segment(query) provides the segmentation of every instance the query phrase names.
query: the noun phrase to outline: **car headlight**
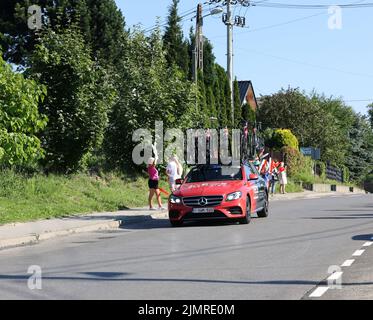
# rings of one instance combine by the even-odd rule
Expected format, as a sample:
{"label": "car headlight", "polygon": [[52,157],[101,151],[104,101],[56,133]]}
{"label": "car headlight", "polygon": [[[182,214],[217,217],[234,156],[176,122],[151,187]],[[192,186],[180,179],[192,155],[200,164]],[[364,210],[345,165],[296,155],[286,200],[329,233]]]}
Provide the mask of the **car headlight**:
{"label": "car headlight", "polygon": [[238,192],[236,192],[228,194],[226,200],[229,201],[237,200],[237,199],[241,198],[242,194],[239,190]]}
{"label": "car headlight", "polygon": [[173,196],[175,195],[171,195],[170,198],[170,202],[173,204],[181,204],[181,198],[179,197]]}

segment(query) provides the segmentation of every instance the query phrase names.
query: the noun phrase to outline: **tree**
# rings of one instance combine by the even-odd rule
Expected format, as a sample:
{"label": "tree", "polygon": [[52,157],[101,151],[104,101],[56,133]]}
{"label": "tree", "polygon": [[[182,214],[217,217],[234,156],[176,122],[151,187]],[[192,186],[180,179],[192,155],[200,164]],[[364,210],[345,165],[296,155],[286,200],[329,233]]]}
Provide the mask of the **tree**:
{"label": "tree", "polygon": [[90,50],[84,42],[83,36],[75,26],[68,28],[61,28],[58,33],[48,29],[42,34],[40,41],[36,48],[31,60],[31,68],[28,73],[39,81],[47,86],[49,94],[41,106],[41,111],[48,116],[49,120],[48,124],[42,135],[42,144],[46,151],[46,156],[44,164],[48,170],[63,172],[69,172],[77,170],[82,159],[102,142],[104,130],[107,124],[107,113],[110,109],[115,93],[105,70],[92,60]]}
{"label": "tree", "polygon": [[372,128],[373,130],[373,103],[369,105],[368,106],[368,114],[370,122]]}
{"label": "tree", "polygon": [[24,165],[32,164],[44,156],[44,151],[42,150],[40,141],[37,135],[46,126],[47,118],[39,113],[38,106],[43,100],[46,94],[46,88],[37,84],[34,80],[25,79],[23,75],[15,73],[10,68],[0,56],[0,163],[5,166]]}
{"label": "tree", "polygon": [[78,23],[85,40],[92,48],[92,55],[96,57],[100,56],[108,62],[116,63],[119,57],[122,47],[123,39],[126,35],[124,28],[125,24],[124,19],[114,0],[20,0],[16,1],[12,0],[2,0],[2,4],[0,10],[0,46],[3,46],[4,52],[4,57],[7,61],[25,66],[28,61],[28,57],[33,51],[38,41],[38,33],[34,30],[28,29],[28,9],[30,5],[37,5],[42,8],[43,16],[43,28],[50,28],[54,30],[61,26],[67,28],[73,23]]}
{"label": "tree", "polygon": [[125,23],[124,18],[121,12],[118,8],[114,0],[85,0],[86,2],[87,12],[88,16],[83,16],[85,10],[81,9],[79,11],[81,15],[80,18],[84,36],[87,36],[86,40],[91,47],[93,53],[107,63],[115,64],[118,63],[122,55],[122,51],[126,49],[125,45],[128,34],[125,30]]}
{"label": "tree", "polygon": [[216,128],[218,124],[216,121],[211,118],[218,119],[217,117],[216,102],[215,103],[216,100],[213,91],[213,89],[210,85],[207,90],[207,102],[209,109],[208,111],[210,119],[209,120],[209,127]]}
{"label": "tree", "polygon": [[227,111],[227,106],[228,104],[226,100],[230,98],[226,96],[226,89],[227,83],[229,87],[227,76],[225,72],[225,71],[220,65],[216,64],[215,67],[216,77],[216,81],[214,86],[215,90],[216,99],[217,111],[219,122],[220,127],[224,128],[228,126],[229,125],[229,121]]}
{"label": "tree", "polygon": [[183,32],[180,23],[181,19],[178,14],[178,8],[179,0],[172,0],[172,3],[169,8],[168,23],[166,27],[165,33],[163,37],[164,47],[166,51],[166,59],[169,65],[174,64],[180,68],[186,76],[189,74],[189,62],[190,60],[188,50],[188,42],[184,38]]}
{"label": "tree", "polygon": [[240,95],[238,83],[237,79],[235,79],[234,84],[234,88],[233,86],[234,92],[234,128],[239,128],[241,127],[242,117],[242,108],[240,99]]}
{"label": "tree", "polygon": [[350,144],[349,152],[347,158],[347,165],[350,171],[351,179],[357,182],[362,182],[366,176],[370,173],[373,167],[373,133],[370,126],[369,121],[363,116],[359,114],[355,114],[355,120],[352,127],[349,132]]}
{"label": "tree", "polygon": [[205,85],[208,87],[212,87],[214,83],[214,80],[216,76],[215,61],[216,59],[213,53],[213,47],[210,41],[205,37],[204,37],[203,58],[203,69]]}
{"label": "tree", "polygon": [[252,109],[250,105],[245,102],[243,106],[242,107],[242,119],[247,122],[252,123],[254,123],[256,119],[256,114],[254,110]]}
{"label": "tree", "polygon": [[159,28],[148,39],[140,30],[136,29],[129,35],[128,48],[121,62],[117,65],[116,70],[118,74],[117,84],[118,100],[110,114],[110,124],[106,131],[104,147],[106,155],[112,168],[126,169],[135,167],[132,161],[132,150],[137,143],[132,142],[132,133],[139,128],[147,129],[154,133],[155,121],[163,121],[164,128],[193,128],[202,117],[202,113],[196,112],[196,86],[185,79],[184,75],[176,65],[168,67]]}
{"label": "tree", "polygon": [[349,120],[343,121],[343,111],[347,112],[348,108],[336,107],[341,102],[337,99],[327,98],[313,94],[309,96],[297,89],[288,88],[287,91],[283,89],[274,95],[262,97],[262,102],[258,112],[258,121],[261,121],[264,129],[269,128],[279,128],[290,129],[295,135],[299,141],[301,147],[307,146],[319,148],[321,149],[322,160],[338,165],[344,164],[347,151],[348,143],[346,128],[348,128]]}

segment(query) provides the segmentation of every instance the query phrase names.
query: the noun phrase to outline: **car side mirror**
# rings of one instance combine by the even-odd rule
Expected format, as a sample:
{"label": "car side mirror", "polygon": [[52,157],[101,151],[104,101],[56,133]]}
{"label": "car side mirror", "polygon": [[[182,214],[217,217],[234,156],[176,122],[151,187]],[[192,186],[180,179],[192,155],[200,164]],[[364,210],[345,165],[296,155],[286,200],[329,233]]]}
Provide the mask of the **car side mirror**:
{"label": "car side mirror", "polygon": [[256,174],[253,174],[253,173],[249,175],[249,180],[258,180],[259,178],[260,177]]}
{"label": "car side mirror", "polygon": [[180,185],[185,181],[182,179],[176,179],[175,183],[176,185]]}

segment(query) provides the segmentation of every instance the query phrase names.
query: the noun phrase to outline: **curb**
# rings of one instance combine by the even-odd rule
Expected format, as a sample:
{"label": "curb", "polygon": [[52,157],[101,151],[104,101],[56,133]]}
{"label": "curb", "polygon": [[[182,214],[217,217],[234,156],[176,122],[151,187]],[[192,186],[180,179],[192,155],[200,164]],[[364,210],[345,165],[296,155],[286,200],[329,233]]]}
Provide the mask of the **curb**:
{"label": "curb", "polygon": [[0,250],[18,247],[38,244],[42,241],[48,240],[59,237],[62,237],[75,234],[91,232],[102,230],[113,230],[117,229],[124,224],[129,223],[136,223],[150,220],[155,219],[167,218],[167,214],[163,213],[154,213],[156,214],[148,215],[131,217],[131,216],[124,217],[123,219],[110,221],[104,223],[100,223],[73,228],[59,230],[53,231],[46,231],[42,233],[29,235],[16,238],[6,239],[0,240]]}

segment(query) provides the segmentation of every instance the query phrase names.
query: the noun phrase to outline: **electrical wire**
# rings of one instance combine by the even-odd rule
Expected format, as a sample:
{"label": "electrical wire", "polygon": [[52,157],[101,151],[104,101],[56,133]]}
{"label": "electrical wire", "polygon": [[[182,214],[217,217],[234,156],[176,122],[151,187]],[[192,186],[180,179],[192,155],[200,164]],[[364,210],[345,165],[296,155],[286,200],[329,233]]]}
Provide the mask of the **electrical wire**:
{"label": "electrical wire", "polygon": [[266,3],[260,2],[254,2],[253,1],[252,6],[263,7],[271,8],[286,9],[327,9],[331,7],[331,6],[335,6],[346,9],[361,8],[369,8],[373,7],[373,3],[361,3],[339,4],[329,4],[331,5],[323,4],[294,4],[276,3],[264,2]]}
{"label": "electrical wire", "polygon": [[248,52],[264,56],[267,56],[276,59],[300,65],[303,65],[309,67],[327,70],[340,73],[348,74],[350,75],[364,77],[373,78],[373,74],[369,74],[363,73],[344,70],[337,68],[330,67],[318,65],[310,63],[303,61],[295,60],[284,57],[279,56],[262,52],[254,50],[248,50],[241,48],[234,48],[237,50],[243,51],[247,53]]}
{"label": "electrical wire", "polygon": [[[192,8],[192,9],[187,10],[179,14],[180,22],[181,23],[182,23],[189,20],[191,18],[195,18],[190,16],[195,16],[196,14],[196,8]],[[167,26],[168,22],[166,17],[161,23],[153,25],[152,27],[149,27],[142,30],[144,33],[148,33],[153,31],[160,27],[162,27]],[[210,3],[206,2],[202,4],[202,9],[205,9],[209,4]]]}

